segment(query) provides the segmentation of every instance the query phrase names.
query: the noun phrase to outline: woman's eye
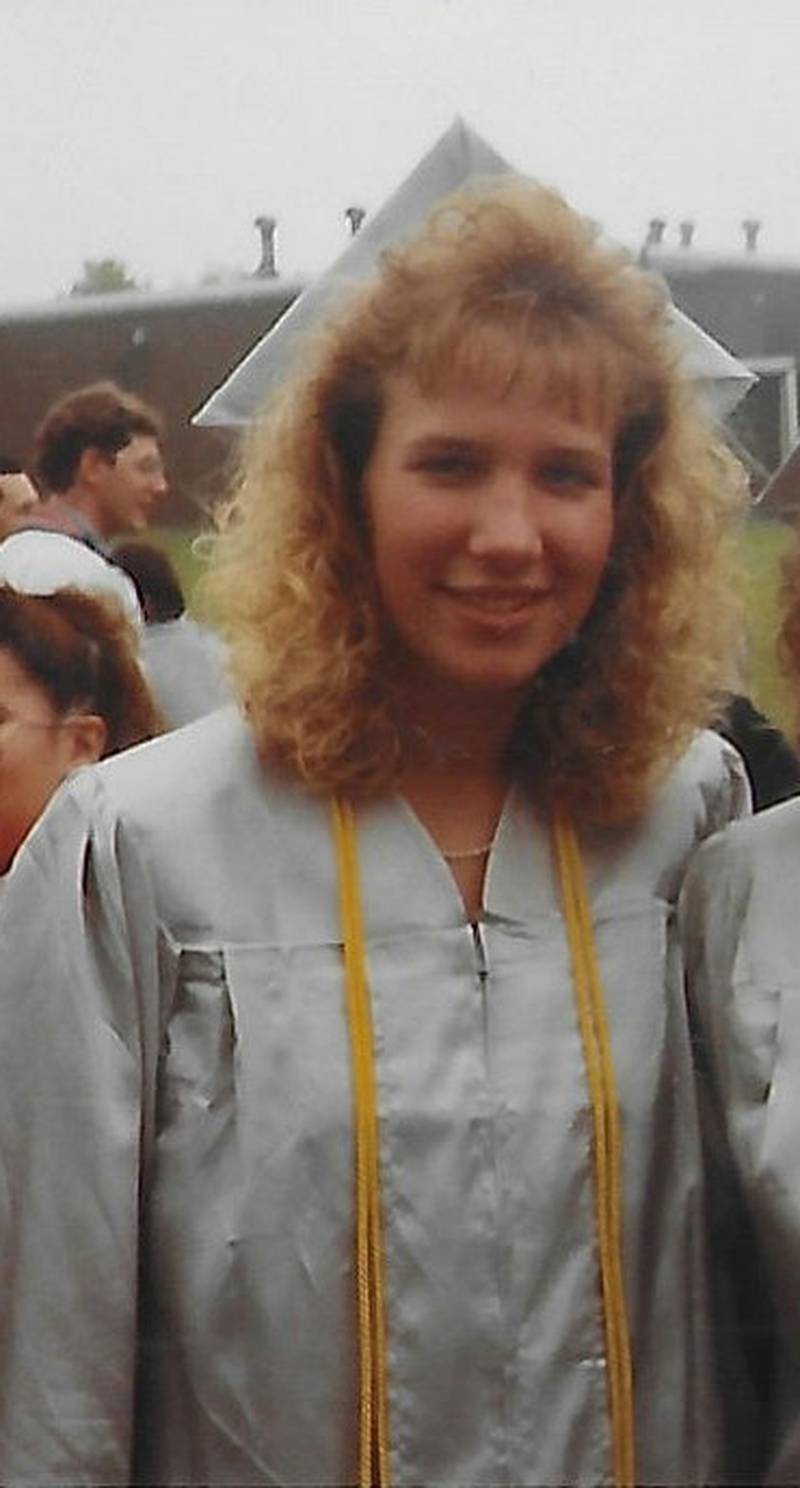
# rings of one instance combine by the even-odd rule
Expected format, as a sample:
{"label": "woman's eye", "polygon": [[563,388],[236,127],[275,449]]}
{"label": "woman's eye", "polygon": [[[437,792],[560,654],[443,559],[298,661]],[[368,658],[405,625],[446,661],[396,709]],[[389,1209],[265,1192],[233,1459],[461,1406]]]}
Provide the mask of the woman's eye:
{"label": "woman's eye", "polygon": [[471,478],[477,474],[479,467],[478,463],[472,456],[456,453],[442,453],[444,454],[426,456],[418,462],[417,469],[424,474],[443,481],[457,481]]}
{"label": "woman's eye", "polygon": [[599,477],[595,472],[583,466],[566,463],[560,463],[546,467],[542,473],[546,483],[558,489],[573,490],[583,490],[596,487],[599,482]]}

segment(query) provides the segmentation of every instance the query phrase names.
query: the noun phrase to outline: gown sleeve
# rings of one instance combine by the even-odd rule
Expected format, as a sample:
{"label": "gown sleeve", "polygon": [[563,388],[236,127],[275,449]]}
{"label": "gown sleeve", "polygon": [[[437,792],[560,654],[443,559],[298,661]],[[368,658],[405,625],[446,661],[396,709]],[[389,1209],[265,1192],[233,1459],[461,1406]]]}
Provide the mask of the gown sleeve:
{"label": "gown sleeve", "polygon": [[90,769],[56,795],[4,882],[0,908],[0,1480],[4,1484],[129,1483],[135,1376],[139,1209],[152,1136],[154,1084],[162,1001],[169,988],[173,956],[158,927],[146,874],[132,847],[104,817],[96,773]]}
{"label": "gown sleeve", "polygon": [[707,837],[720,831],[737,819],[751,815],[754,808],[753,794],[745,761],[740,751],[727,739],[706,732],[699,737],[705,742],[710,740],[721,750],[721,772],[716,775],[714,790],[705,792],[706,818],[704,824],[703,837]]}
{"label": "gown sleeve", "polygon": [[754,976],[747,942],[753,892],[745,839],[752,822],[720,833],[700,849],[687,876],[680,905],[680,921],[687,973],[687,994],[706,1173],[716,1321],[715,1342],[723,1396],[731,1408],[727,1424],[728,1482],[747,1484],[764,1481],[775,1452],[774,1437],[778,1323],[755,1210],[748,1189],[749,1154],[757,1152],[764,1142],[763,1124],[770,1096],[776,1043],[777,1001],[773,987]]}

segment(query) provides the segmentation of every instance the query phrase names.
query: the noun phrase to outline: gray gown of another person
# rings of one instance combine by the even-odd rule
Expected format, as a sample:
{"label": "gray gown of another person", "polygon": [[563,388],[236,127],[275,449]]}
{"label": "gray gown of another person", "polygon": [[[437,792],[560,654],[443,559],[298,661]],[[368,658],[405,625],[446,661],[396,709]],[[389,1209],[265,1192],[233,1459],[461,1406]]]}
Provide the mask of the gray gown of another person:
{"label": "gray gown of another person", "polygon": [[[337,1484],[357,1478],[352,1113],[339,912],[328,804],[260,769],[247,728],[232,708],[76,776],[54,801],[7,879],[0,917],[0,1308],[0,1479],[2,1483]],[[471,928],[446,864],[408,805],[394,797],[358,809],[358,839],[376,1051],[386,1283],[392,1481],[397,1485],[598,1484],[612,1481],[605,1338],[599,1301],[589,1096],[548,836],[521,787],[510,792],[488,870],[481,930]],[[674,906],[692,848],[742,808],[746,791],[739,757],[718,737],[700,736],[635,829],[595,832],[583,844],[621,1104],[625,1283],[633,1346],[639,1483],[720,1483],[726,1473],[709,1327],[701,1165]]]}
{"label": "gray gown of another person", "polygon": [[722,1355],[744,1343],[751,1373],[761,1391],[768,1464],[766,1483],[800,1484],[800,801],[792,800],[736,825],[702,849],[687,883],[682,912],[692,1019],[702,1073],[703,1121],[718,1197],[717,1252],[731,1257],[727,1270],[738,1279],[739,1339],[720,1337]]}
{"label": "gray gown of another person", "polygon": [[141,637],[140,650],[144,671],[168,727],[177,728],[195,720],[231,701],[232,693],[226,675],[226,646],[212,629],[184,613],[168,621],[147,623]]}

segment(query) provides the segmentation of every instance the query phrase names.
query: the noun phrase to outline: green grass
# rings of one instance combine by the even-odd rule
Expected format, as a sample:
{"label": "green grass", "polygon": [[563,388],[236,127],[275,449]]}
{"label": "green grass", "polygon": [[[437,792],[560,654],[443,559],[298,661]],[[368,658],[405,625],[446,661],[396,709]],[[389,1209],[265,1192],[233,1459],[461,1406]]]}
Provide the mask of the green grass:
{"label": "green grass", "polygon": [[206,566],[198,550],[198,534],[194,531],[181,528],[151,528],[148,537],[166,552],[177,571],[188,607],[195,615],[202,609],[197,592],[199,582]]}
{"label": "green grass", "polygon": [[745,600],[750,647],[749,662],[751,696],[758,707],[791,737],[794,729],[793,714],[789,692],[779,670],[776,652],[776,644],[779,626],[780,560],[792,538],[792,530],[781,522],[751,522],[744,532],[742,553],[746,574]]}
{"label": "green grass", "polygon": [[[745,600],[750,641],[750,693],[757,706],[790,735],[793,731],[792,711],[786,687],[779,673],[775,651],[778,622],[778,599],[781,557],[791,537],[791,530],[780,522],[749,522],[742,539],[746,582]],[[190,610],[197,614],[202,614],[202,600],[197,587],[205,566],[195,533],[175,528],[160,528],[152,533],[153,539],[167,551],[178,571]]]}

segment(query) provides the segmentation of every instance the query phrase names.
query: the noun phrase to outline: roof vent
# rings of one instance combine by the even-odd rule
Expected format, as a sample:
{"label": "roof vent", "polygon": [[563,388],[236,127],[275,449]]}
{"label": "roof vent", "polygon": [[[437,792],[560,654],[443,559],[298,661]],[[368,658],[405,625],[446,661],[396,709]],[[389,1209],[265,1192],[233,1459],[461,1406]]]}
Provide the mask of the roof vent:
{"label": "roof vent", "polygon": [[762,225],[759,219],[751,218],[743,220],[741,224],[745,237],[745,248],[747,252],[753,253],[757,251],[759,233]]}
{"label": "roof vent", "polygon": [[262,215],[254,218],[254,225],[261,235],[261,259],[254,273],[254,277],[266,278],[277,277],[275,237],[277,226],[277,220],[269,216]]}
{"label": "roof vent", "polygon": [[648,225],[648,231],[644,246],[647,249],[661,246],[666,228],[667,224],[667,220],[659,217],[650,218]]}
{"label": "roof vent", "polygon": [[344,214],[351,236],[355,236],[361,227],[366,215],[365,209],[357,205],[351,205],[346,209]]}

